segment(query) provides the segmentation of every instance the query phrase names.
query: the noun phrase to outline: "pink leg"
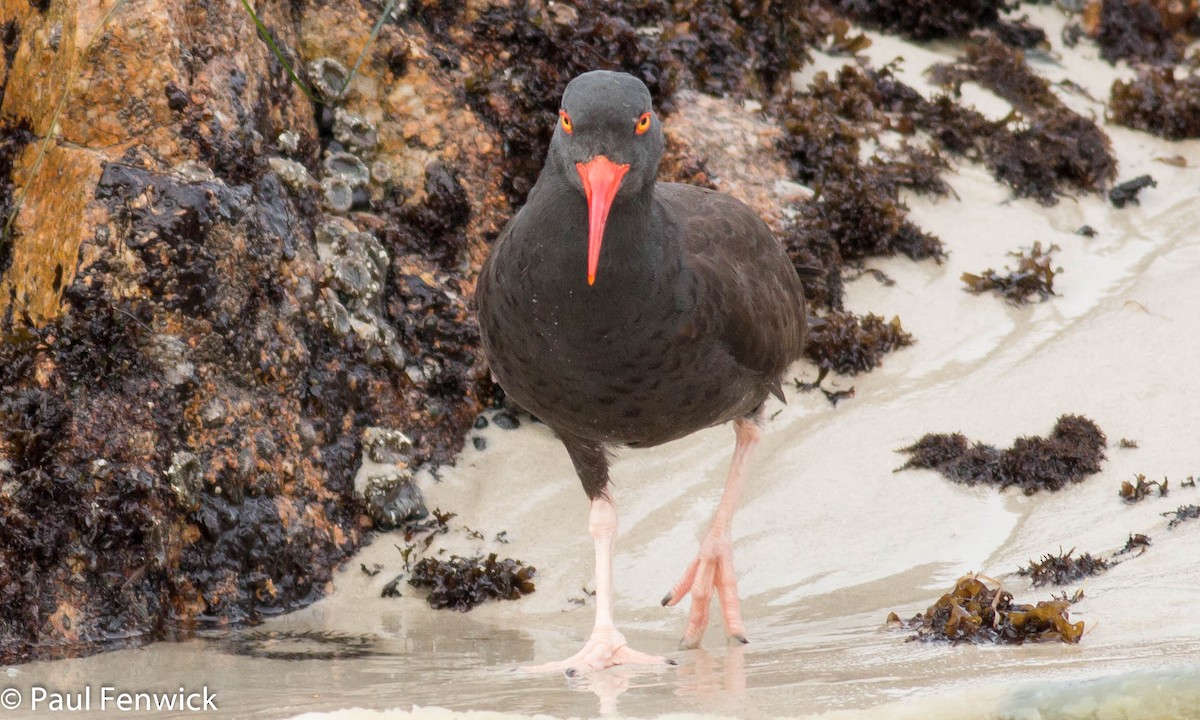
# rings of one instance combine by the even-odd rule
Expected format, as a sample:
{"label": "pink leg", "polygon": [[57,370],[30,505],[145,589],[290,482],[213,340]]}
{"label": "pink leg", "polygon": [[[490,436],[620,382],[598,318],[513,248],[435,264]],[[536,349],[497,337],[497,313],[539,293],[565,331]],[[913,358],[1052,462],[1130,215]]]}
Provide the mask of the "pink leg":
{"label": "pink leg", "polygon": [[663,600],[664,605],[673,606],[690,593],[692,600],[688,623],[680,646],[685,649],[698,647],[708,622],[711,599],[714,588],[720,601],[727,637],[733,641],[746,644],[745,627],[742,620],[735,572],[732,559],[731,525],[741,488],[748,472],[750,452],[761,436],[755,420],[742,418],[735,421],[736,445],[724,492],[709,530],[702,541],[699,553],[689,566],[681,579]]}
{"label": "pink leg", "polygon": [[564,672],[571,677],[618,665],[634,664],[657,665],[674,665],[675,663],[663,657],[645,654],[630,648],[622,634],[615,627],[612,614],[613,602],[613,581],[612,564],[617,522],[616,508],[609,498],[599,497],[592,501],[589,519],[589,530],[595,543],[596,615],[592,634],[582,650],[566,660],[525,668],[528,672]]}

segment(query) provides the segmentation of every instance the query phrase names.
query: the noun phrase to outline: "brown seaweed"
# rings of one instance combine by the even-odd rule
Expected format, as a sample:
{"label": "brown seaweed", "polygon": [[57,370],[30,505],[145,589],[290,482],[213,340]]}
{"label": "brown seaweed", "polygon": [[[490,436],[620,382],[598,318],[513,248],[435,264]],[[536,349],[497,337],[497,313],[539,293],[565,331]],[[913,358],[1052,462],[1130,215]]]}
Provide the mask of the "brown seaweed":
{"label": "brown seaweed", "polygon": [[824,325],[812,331],[805,348],[805,355],[823,370],[832,370],[844,375],[854,375],[871,370],[880,363],[882,355],[895,349],[911,345],[913,341],[912,336],[903,330],[898,316],[889,321],[875,315],[857,316],[848,312],[834,312],[822,318]]}
{"label": "brown seaweed", "polygon": [[1189,35],[1195,37],[1197,25],[1196,18],[1197,7],[1194,0],[1185,0],[1181,2],[1163,2],[1159,0],[1101,0],[1097,18],[1085,16],[1086,24],[1095,24],[1094,34],[1099,45],[1101,57],[1111,63],[1124,59],[1152,63],[1173,64],[1181,60]]}
{"label": "brown seaweed", "polygon": [[965,55],[954,63],[933,65],[928,72],[933,82],[954,91],[957,96],[959,86],[966,81],[973,81],[992,91],[1025,113],[1033,113],[1043,109],[1059,109],[1062,105],[1050,88],[1049,82],[1029,69],[1023,52],[1002,43],[995,36],[987,35],[980,40],[966,46]]}
{"label": "brown seaweed", "polygon": [[1168,529],[1173,529],[1178,525],[1188,520],[1200,518],[1200,505],[1191,504],[1184,506],[1180,506],[1177,510],[1161,514],[1165,517],[1172,518],[1168,524]]}
{"label": "brown seaweed", "polygon": [[891,32],[897,32],[915,40],[932,40],[948,38],[964,38],[976,29],[993,26],[999,22],[1001,11],[1008,9],[1009,3],[1005,0],[836,0],[837,8],[865,25]]}
{"label": "brown seaweed", "polygon": [[996,271],[990,268],[981,274],[963,273],[961,278],[969,291],[978,294],[991,290],[999,294],[1012,304],[1017,306],[1027,304],[1032,296],[1037,295],[1042,302],[1057,295],[1053,289],[1053,282],[1056,274],[1062,272],[1061,268],[1052,268],[1052,253],[1061,249],[1056,245],[1052,245],[1044,252],[1040,242],[1035,242],[1033,247],[1023,252],[1010,252],[1011,256],[1018,258],[1017,268],[1002,276]]}
{"label": "brown seaweed", "polygon": [[1113,122],[1172,140],[1200,137],[1200,77],[1193,72],[1180,79],[1176,79],[1173,67],[1140,69],[1137,78],[1127,81],[1115,80],[1110,91],[1109,113]]}
{"label": "brown seaweed", "polygon": [[1084,622],[1071,623],[1069,619],[1070,600],[1060,599],[1039,602],[1035,605],[1015,603],[1012,594],[1005,590],[999,582],[971,572],[959,579],[953,588],[927,609],[908,620],[902,620],[893,612],[887,618],[888,625],[915,631],[909,640],[1006,644],[1058,641],[1078,644],[1084,630]]}
{"label": "brown seaweed", "polygon": [[533,579],[536,569],[511,558],[498,560],[496,553],[468,558],[453,556],[448,560],[425,557],[412,567],[412,576],[408,582],[412,587],[429,589],[427,600],[436,609],[448,608],[465,612],[484,602],[493,599],[514,600],[535,590]]}
{"label": "brown seaweed", "polygon": [[1116,173],[1117,164],[1109,139],[1094,121],[1069,111],[1037,113],[1015,128],[991,133],[985,142],[987,163],[997,179],[1010,185],[1018,197],[1029,197],[1044,205],[1055,205],[1061,187],[1065,185],[1084,191],[1100,192]]}
{"label": "brown seaweed", "polygon": [[1169,482],[1166,477],[1161,481],[1147,481],[1145,475],[1139,473],[1135,478],[1136,484],[1124,480],[1118,493],[1126,503],[1131,504],[1136,503],[1149,496],[1152,491],[1157,491],[1157,496],[1162,497],[1167,495]]}
{"label": "brown seaweed", "polygon": [[1028,567],[1019,568],[1016,574],[1030,578],[1035,588],[1047,584],[1062,585],[1102,573],[1109,569],[1110,562],[1102,558],[1097,558],[1088,553],[1074,555],[1075,547],[1065,553],[1060,551],[1057,555],[1046,554],[1037,562],[1030,560]]}
{"label": "brown seaweed", "polygon": [[994,485],[1002,490],[1012,486],[1020,487],[1027,496],[1041,490],[1056,491],[1099,471],[1107,443],[1104,434],[1092,420],[1079,415],[1061,415],[1049,436],[1019,437],[1010,448],[1003,450],[980,443],[970,444],[962,434],[927,434],[912,445],[900,450],[912,456],[897,471],[915,468],[934,469],[952,481],[968,485],[983,484]]}
{"label": "brown seaweed", "polygon": [[1131,534],[1122,548],[1113,554],[1113,559],[1122,555],[1131,553],[1137,550],[1139,556],[1144,553],[1151,544],[1151,538],[1146,535],[1138,533],[1139,534]]}
{"label": "brown seaweed", "polygon": [[890,77],[874,75],[881,101],[916,127],[929,133],[939,148],[986,164],[998,180],[1011,186],[1018,197],[1030,197],[1045,205],[1054,205],[1065,188],[1098,193],[1115,177],[1117,164],[1108,136],[1092,120],[1074,113],[1053,95],[1044,81],[1026,68],[1022,54],[991,39],[968,47],[967,55],[951,66],[939,66],[932,72],[952,93],[963,80],[972,79],[1006,97],[1019,110],[1003,120],[991,121],[973,109],[960,106],[949,94],[927,99]]}

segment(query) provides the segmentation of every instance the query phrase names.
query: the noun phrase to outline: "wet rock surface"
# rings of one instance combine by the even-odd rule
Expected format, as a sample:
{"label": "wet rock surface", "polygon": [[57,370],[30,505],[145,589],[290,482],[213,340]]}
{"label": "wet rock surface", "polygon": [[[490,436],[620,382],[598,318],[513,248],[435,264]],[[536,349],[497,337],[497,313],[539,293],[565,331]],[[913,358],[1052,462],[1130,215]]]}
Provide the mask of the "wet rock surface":
{"label": "wet rock surface", "polygon": [[[376,140],[358,87],[375,88],[379,70],[367,63],[328,130],[242,13],[212,13],[205,3],[154,4],[131,14],[119,9],[104,27],[93,9],[51,2],[46,15],[6,19],[15,49],[5,60],[4,210],[24,199],[4,240],[0,334],[0,663],[75,654],[247,622],[311,602],[327,591],[334,568],[358,546],[373,518],[419,515],[424,507],[405,467],[450,460],[480,409],[482,370],[466,305],[470,273],[445,274],[423,257],[444,257],[426,247],[444,240],[415,226],[405,200],[424,201],[424,173],[367,173],[367,161],[399,166],[413,155],[403,143]],[[465,160],[460,144],[488,134],[480,125],[474,133],[425,144],[425,164],[439,158],[478,192],[461,197],[460,225],[499,184],[478,174],[493,158],[473,150]],[[261,8],[282,46],[296,47],[311,39],[297,21],[319,10]],[[319,182],[329,177],[370,193],[333,218],[322,205]],[[398,468],[376,480],[373,493],[355,493],[354,478],[365,453]],[[445,75],[420,78],[442,92],[420,95],[429,106],[449,113],[454,81]],[[412,444],[362,441],[362,429],[378,425],[409,434]],[[91,77],[85,86],[37,80],[48,64]],[[367,38],[371,19],[352,13],[337,23],[346,33]],[[454,263],[482,253],[482,239],[463,236]],[[47,29],[67,18],[58,52],[44,43]],[[69,98],[43,153],[63,91]],[[385,226],[414,240],[400,247]],[[221,46],[247,48],[236,56],[216,51]],[[119,52],[140,32],[136,52]],[[186,32],[170,27],[167,14],[178,17]]]}

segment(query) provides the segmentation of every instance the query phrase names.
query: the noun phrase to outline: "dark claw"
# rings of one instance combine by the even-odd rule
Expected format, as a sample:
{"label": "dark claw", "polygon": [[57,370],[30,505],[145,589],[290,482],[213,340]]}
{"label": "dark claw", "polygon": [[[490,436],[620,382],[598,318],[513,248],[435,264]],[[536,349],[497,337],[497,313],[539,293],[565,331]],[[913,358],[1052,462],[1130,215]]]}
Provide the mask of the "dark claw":
{"label": "dark claw", "polygon": [[669,604],[673,597],[673,592],[668,592],[661,601],[661,605],[665,607]]}
{"label": "dark claw", "polygon": [[739,634],[735,634],[730,637],[730,639],[744,645],[749,643],[748,639],[743,635]]}
{"label": "dark claw", "polygon": [[676,666],[679,664],[677,660],[671,659],[667,659],[666,661],[667,665],[672,666]]}
{"label": "dark claw", "polygon": [[563,672],[567,678],[574,678],[576,675],[576,668],[568,668]]}

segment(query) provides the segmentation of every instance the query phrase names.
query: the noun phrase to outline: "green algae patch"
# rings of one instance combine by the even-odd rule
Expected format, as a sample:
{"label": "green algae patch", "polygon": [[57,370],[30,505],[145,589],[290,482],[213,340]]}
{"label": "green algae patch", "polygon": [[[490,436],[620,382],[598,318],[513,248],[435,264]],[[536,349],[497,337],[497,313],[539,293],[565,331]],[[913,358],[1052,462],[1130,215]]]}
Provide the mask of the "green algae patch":
{"label": "green algae patch", "polygon": [[930,642],[997,644],[1021,644],[1027,642],[1053,642],[1078,643],[1084,632],[1084,622],[1069,622],[1070,599],[1063,598],[1029,604],[1016,603],[1012,595],[997,581],[975,573],[970,573],[960,578],[952,589],[943,595],[924,612],[904,621],[895,613],[889,613],[887,626],[914,631],[909,640]]}

